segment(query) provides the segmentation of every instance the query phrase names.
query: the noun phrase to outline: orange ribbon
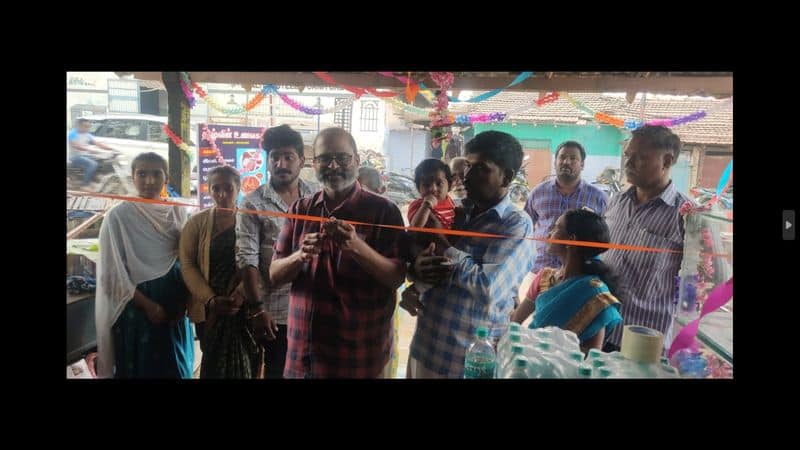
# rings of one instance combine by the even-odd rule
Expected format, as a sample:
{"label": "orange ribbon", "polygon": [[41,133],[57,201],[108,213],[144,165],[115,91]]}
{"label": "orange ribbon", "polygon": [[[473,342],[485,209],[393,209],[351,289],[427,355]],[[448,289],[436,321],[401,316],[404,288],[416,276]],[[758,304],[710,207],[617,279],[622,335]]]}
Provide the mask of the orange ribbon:
{"label": "orange ribbon", "polygon": [[[417,232],[458,236],[501,239],[518,239],[579,246],[634,251],[660,253],[671,253],[682,254],[682,251],[660,248],[620,244],[585,241],[538,238],[530,236],[516,236],[458,230],[392,225],[343,220],[338,220],[352,225],[356,225],[385,228]],[[135,202],[199,208],[200,205],[162,200],[157,200],[117,195],[77,191],[66,191],[69,195],[98,197]],[[254,210],[239,208],[217,208],[223,210],[228,210],[241,213],[279,217],[298,220],[325,223],[332,219],[306,215],[285,213],[273,211]],[[731,258],[730,254],[702,253],[709,256]]]}

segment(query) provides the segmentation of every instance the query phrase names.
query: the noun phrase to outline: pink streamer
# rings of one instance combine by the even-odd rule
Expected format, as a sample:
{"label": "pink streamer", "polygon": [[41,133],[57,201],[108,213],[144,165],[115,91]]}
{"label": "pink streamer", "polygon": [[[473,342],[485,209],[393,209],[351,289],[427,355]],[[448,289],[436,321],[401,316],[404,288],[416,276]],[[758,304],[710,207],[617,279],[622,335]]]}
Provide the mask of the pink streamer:
{"label": "pink streamer", "polygon": [[695,345],[694,340],[698,330],[700,321],[704,316],[713,312],[726,304],[733,294],[733,277],[726,282],[715,287],[709,294],[703,305],[700,316],[686,325],[674,340],[668,352],[667,357],[671,360],[673,355],[679,350],[686,348],[690,348]]}
{"label": "pink streamer", "polygon": [[186,83],[181,78],[180,83],[180,84],[188,103],[190,107],[194,107],[195,103],[195,99],[191,92],[191,91]]}

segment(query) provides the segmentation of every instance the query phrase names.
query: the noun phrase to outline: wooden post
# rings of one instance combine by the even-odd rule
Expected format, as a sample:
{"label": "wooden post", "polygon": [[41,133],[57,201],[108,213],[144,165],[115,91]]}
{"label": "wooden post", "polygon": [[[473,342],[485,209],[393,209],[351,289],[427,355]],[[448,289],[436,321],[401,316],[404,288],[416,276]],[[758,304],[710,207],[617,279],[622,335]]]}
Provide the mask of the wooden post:
{"label": "wooden post", "polygon": [[[168,127],[185,142],[190,142],[190,109],[180,85],[180,76],[178,72],[162,72],[162,78],[167,91],[168,107]],[[169,160],[168,160],[171,183],[179,192],[182,197],[190,197],[190,178],[191,162],[188,156],[183,153],[173,141],[169,140]]]}
{"label": "wooden post", "polygon": [[690,188],[694,187],[699,185],[700,163],[700,159],[702,150],[702,146],[695,145],[692,149],[692,153],[690,175]]}

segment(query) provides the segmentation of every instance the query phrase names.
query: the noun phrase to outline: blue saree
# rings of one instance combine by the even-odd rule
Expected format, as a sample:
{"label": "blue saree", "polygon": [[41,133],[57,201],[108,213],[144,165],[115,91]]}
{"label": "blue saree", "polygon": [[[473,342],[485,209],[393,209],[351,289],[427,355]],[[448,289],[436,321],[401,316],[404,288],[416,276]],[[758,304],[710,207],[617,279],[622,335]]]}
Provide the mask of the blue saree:
{"label": "blue saree", "polygon": [[552,285],[552,277],[546,274],[542,278],[539,293],[535,300],[535,315],[528,328],[536,328],[554,326],[575,332],[582,343],[595,336],[601,329],[604,329],[607,337],[613,328],[622,323],[622,317],[619,311],[620,303],[610,292],[607,285],[595,275],[586,275],[565,280],[557,284]]}

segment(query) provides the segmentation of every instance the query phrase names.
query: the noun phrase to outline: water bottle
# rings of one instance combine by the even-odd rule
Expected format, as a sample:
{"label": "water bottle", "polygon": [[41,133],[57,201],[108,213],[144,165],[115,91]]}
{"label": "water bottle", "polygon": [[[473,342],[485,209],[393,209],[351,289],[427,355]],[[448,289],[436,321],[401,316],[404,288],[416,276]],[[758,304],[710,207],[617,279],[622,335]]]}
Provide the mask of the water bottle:
{"label": "water bottle", "polygon": [[605,367],[600,367],[597,371],[597,378],[605,379],[610,378],[613,374],[613,373],[609,368]]}
{"label": "water bottle", "polygon": [[617,371],[623,370],[628,367],[631,362],[624,357],[620,352],[612,352],[607,354],[602,354],[598,359],[603,361],[606,363],[605,366],[612,370]]}
{"label": "water bottle", "polygon": [[531,354],[527,355],[528,363],[528,378],[557,378],[553,365],[543,354],[533,351]]}
{"label": "water bottle", "polygon": [[531,378],[564,378],[563,370],[554,358],[551,342],[547,341],[538,341],[529,358],[529,371]]}
{"label": "water bottle", "polygon": [[496,364],[496,355],[492,344],[488,338],[488,329],[485,327],[478,327],[476,331],[476,338],[469,347],[465,355],[464,378],[471,379],[489,379],[493,378]]}
{"label": "water bottle", "polygon": [[664,373],[662,366],[662,363],[653,363],[632,361],[626,360],[628,363],[625,367],[625,378],[661,378]]}
{"label": "water bottle", "polygon": [[582,352],[578,351],[571,351],[568,356],[569,372],[566,377],[570,378],[579,377],[579,369],[582,364],[584,360],[584,356]]}
{"label": "water bottle", "polygon": [[582,360],[582,354],[579,352],[576,353],[569,350],[571,346],[561,347],[550,345],[551,350],[548,356],[557,369],[557,378],[575,378],[577,375],[577,368]]}
{"label": "water bottle", "polygon": [[565,330],[563,335],[574,350],[580,351],[580,340],[577,334],[569,330]]}
{"label": "water bottle", "polygon": [[505,378],[508,373],[513,369],[513,364],[514,359],[524,356],[524,346],[516,344],[511,346],[510,353],[498,358],[497,373],[496,378]]}
{"label": "water bottle", "polygon": [[603,367],[607,365],[607,363],[604,359],[596,358],[591,361],[591,363],[593,368],[596,369]]}
{"label": "water bottle", "polygon": [[553,331],[548,328],[537,328],[534,332],[534,337],[541,341],[551,341],[552,339],[552,332]]}
{"label": "water bottle", "polygon": [[508,353],[513,345],[521,345],[522,341],[522,337],[519,332],[509,331],[507,334],[503,335],[498,343],[497,349],[496,354],[497,352],[498,357],[502,357]]}
{"label": "water bottle", "polygon": [[577,366],[583,363],[584,359],[584,354],[580,351],[574,351],[569,354],[570,361],[571,360],[576,363],[575,365]]}
{"label": "water bottle", "polygon": [[587,379],[592,378],[592,368],[589,366],[583,364],[579,366],[578,371],[578,378],[583,379]]}
{"label": "water bottle", "polygon": [[507,378],[512,379],[527,379],[528,377],[527,371],[528,365],[528,361],[521,357],[516,357],[513,361],[513,367],[510,373]]}
{"label": "water bottle", "polygon": [[593,360],[602,357],[602,351],[598,349],[594,348],[593,348],[589,350],[588,355],[589,360]]}
{"label": "water bottle", "polygon": [[552,353],[553,350],[552,345],[550,341],[543,340],[538,342],[535,347],[538,352],[542,354],[548,354]]}

